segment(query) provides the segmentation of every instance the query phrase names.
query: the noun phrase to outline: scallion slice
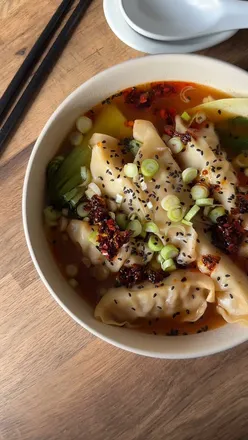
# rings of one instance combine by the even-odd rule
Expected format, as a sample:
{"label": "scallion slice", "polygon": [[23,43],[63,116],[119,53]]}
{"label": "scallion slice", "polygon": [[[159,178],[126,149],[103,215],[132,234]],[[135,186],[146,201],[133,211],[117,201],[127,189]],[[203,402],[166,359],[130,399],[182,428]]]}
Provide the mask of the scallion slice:
{"label": "scallion slice", "polygon": [[70,143],[75,146],[77,146],[81,145],[82,141],[83,141],[83,137],[82,133],[78,132],[80,131],[74,131],[76,132],[72,132],[69,139],[70,139]]}
{"label": "scallion slice", "polygon": [[93,123],[91,119],[85,116],[82,116],[78,118],[76,122],[76,126],[80,133],[84,134],[88,133],[91,129],[93,125]]}
{"label": "scallion slice", "polygon": [[167,215],[170,221],[171,220],[173,222],[178,222],[182,220],[184,216],[183,210],[182,210],[181,206],[176,206],[168,210]]}
{"label": "scallion slice", "polygon": [[171,195],[167,195],[169,196],[164,197],[161,202],[161,205],[164,210],[167,211],[172,208],[176,206],[180,206],[180,200],[177,196]]}
{"label": "scallion slice", "polygon": [[93,231],[89,234],[88,239],[90,242],[96,246],[97,246],[98,243],[97,238],[99,234],[97,230],[96,230],[94,231]]}
{"label": "scallion slice", "polygon": [[143,230],[146,232],[153,233],[153,234],[157,234],[159,233],[159,229],[157,225],[153,222],[148,222],[144,224]]}
{"label": "scallion slice", "polygon": [[176,246],[168,244],[169,245],[164,246],[161,251],[160,253],[161,257],[165,260],[172,258],[172,259],[177,257],[179,255],[179,251],[176,247]]}
{"label": "scallion slice", "polygon": [[124,173],[127,177],[132,178],[136,177],[138,174],[138,168],[136,164],[132,163],[129,163],[124,166]]}
{"label": "scallion slice", "polygon": [[132,231],[132,236],[135,237],[141,234],[142,230],[142,226],[139,220],[134,220],[130,222],[129,221],[127,228],[128,230]]}
{"label": "scallion slice", "polygon": [[196,168],[188,167],[190,168],[186,168],[182,173],[182,178],[184,183],[188,184],[195,180],[198,174],[198,170]]}
{"label": "scallion slice", "polygon": [[168,259],[163,261],[161,265],[162,269],[167,272],[173,271],[176,270],[176,266],[174,261],[172,261],[174,260],[170,258]]}
{"label": "scallion slice", "polygon": [[177,154],[181,152],[184,148],[184,145],[179,137],[172,137],[167,143],[167,144],[171,150],[173,154]]}
{"label": "scallion slice", "polygon": [[88,216],[89,212],[89,210],[85,210],[86,204],[87,203],[80,203],[77,207],[77,213],[79,217],[84,218]]}
{"label": "scallion slice", "polygon": [[181,116],[181,117],[184,121],[189,122],[191,118],[191,116],[185,111],[184,111]]}
{"label": "scallion slice", "polygon": [[193,223],[184,219],[183,218],[182,223],[186,225],[186,226],[190,226],[190,228],[193,224]]}
{"label": "scallion slice", "polygon": [[203,207],[208,206],[212,206],[214,203],[214,199],[212,198],[200,198],[202,199],[197,199],[195,203],[196,203],[196,205]]}
{"label": "scallion slice", "polygon": [[215,223],[217,222],[218,218],[223,216],[227,213],[226,212],[224,208],[224,207],[220,206],[215,208],[209,213],[209,217],[212,222]]}
{"label": "scallion slice", "polygon": [[200,207],[196,205],[194,205],[188,212],[184,218],[185,221],[190,222],[196,214],[200,211]]}
{"label": "scallion slice", "polygon": [[159,252],[163,248],[163,244],[161,240],[155,235],[151,235],[149,238],[148,242],[148,246],[151,251],[155,252]]}
{"label": "scallion slice", "polygon": [[118,226],[119,226],[121,230],[125,230],[127,227],[128,221],[127,216],[123,213],[119,213],[117,214],[116,215],[116,222]]}
{"label": "scallion slice", "polygon": [[159,169],[159,163],[154,159],[145,159],[141,164],[141,173],[146,177],[152,177],[156,174]]}
{"label": "scallion slice", "polygon": [[61,213],[53,208],[53,206],[47,206],[43,211],[45,219],[45,223],[50,227],[59,225],[58,224],[58,221],[61,216]]}
{"label": "scallion slice", "polygon": [[207,187],[201,184],[197,184],[193,186],[191,190],[191,193],[193,200],[201,199],[206,198],[209,196],[209,191]]}

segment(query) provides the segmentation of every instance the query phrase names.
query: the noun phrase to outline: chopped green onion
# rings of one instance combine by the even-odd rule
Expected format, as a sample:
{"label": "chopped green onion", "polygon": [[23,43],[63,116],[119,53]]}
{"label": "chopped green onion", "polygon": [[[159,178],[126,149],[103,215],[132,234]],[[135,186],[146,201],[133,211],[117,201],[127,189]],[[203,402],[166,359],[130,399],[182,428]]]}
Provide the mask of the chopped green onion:
{"label": "chopped green onion", "polygon": [[78,118],[76,122],[76,126],[80,133],[85,134],[90,131],[93,125],[93,123],[91,119],[85,116],[82,116]]}
{"label": "chopped green onion", "polygon": [[193,224],[193,223],[184,219],[183,218],[182,223],[186,225],[186,226],[190,226],[190,228]]}
{"label": "chopped green onion", "polygon": [[178,222],[182,220],[184,216],[184,214],[182,208],[180,206],[176,206],[172,208],[167,212],[167,214],[168,218],[173,222]]}
{"label": "chopped green onion", "polygon": [[129,221],[127,228],[127,229],[132,231],[132,236],[135,237],[141,234],[142,230],[142,226],[139,220],[134,220],[130,222]]}
{"label": "chopped green onion", "polygon": [[86,192],[85,193],[86,197],[90,199],[95,195],[101,196],[101,191],[99,187],[93,182],[91,182],[88,186],[88,188]]}
{"label": "chopped green onion", "polygon": [[89,234],[88,239],[90,242],[96,246],[98,245],[98,243],[97,238],[99,234],[97,230],[96,230],[94,231],[93,231]]}
{"label": "chopped green onion", "polygon": [[93,182],[91,182],[88,186],[88,188],[92,190],[99,196],[101,196],[101,191],[99,187]]}
{"label": "chopped green onion", "polygon": [[162,263],[164,260],[161,255],[161,253],[160,253],[158,254],[157,254],[156,258],[158,263],[162,264]]}
{"label": "chopped green onion", "polygon": [[116,196],[115,202],[118,204],[121,204],[123,200],[124,197],[120,194],[118,193]]}
{"label": "chopped green onion", "polygon": [[190,222],[196,214],[200,211],[200,207],[196,205],[194,205],[188,212],[184,218],[184,220]]}
{"label": "chopped green onion", "polygon": [[164,246],[161,251],[160,253],[161,257],[165,260],[167,260],[171,258],[176,258],[179,254],[179,250],[173,245],[167,244],[169,245]]}
{"label": "chopped green onion", "polygon": [[167,195],[169,196],[164,197],[161,202],[161,205],[164,210],[167,211],[172,208],[176,206],[180,206],[180,200],[177,196],[171,195]]}
{"label": "chopped green onion", "polygon": [[189,122],[191,118],[191,116],[185,111],[184,111],[181,116],[181,117],[184,121]]}
{"label": "chopped green onion", "polygon": [[144,176],[148,177],[152,177],[156,174],[159,169],[159,164],[156,160],[152,159],[145,159],[141,164],[141,172]]}
{"label": "chopped green onion", "polygon": [[44,209],[43,214],[44,212],[45,222],[49,227],[56,226],[58,225],[58,221],[61,216],[61,213],[53,208],[53,206],[48,206]]}
{"label": "chopped green onion", "polygon": [[77,213],[79,217],[84,218],[88,216],[89,210],[85,210],[85,208],[87,204],[86,203],[82,203],[78,205],[76,211],[77,209]]}
{"label": "chopped green onion", "polygon": [[245,176],[248,177],[248,168],[245,168],[244,171]]}
{"label": "chopped green onion", "polygon": [[219,206],[221,207],[217,207],[212,210],[209,215],[210,220],[214,223],[216,223],[218,218],[224,216],[226,213],[225,209],[223,208],[225,207]]}
{"label": "chopped green onion", "polygon": [[172,261],[174,260],[170,258],[168,259],[163,261],[161,265],[162,269],[167,272],[173,271],[176,270],[176,266],[174,261]]}
{"label": "chopped green onion", "polygon": [[195,203],[197,204],[195,205],[202,206],[212,206],[214,203],[214,199],[212,198],[204,198],[200,199],[197,199]]}
{"label": "chopped green onion", "polygon": [[188,167],[190,168],[186,168],[182,173],[182,178],[184,183],[188,184],[195,180],[198,174],[198,170],[196,168]]}
{"label": "chopped green onion", "polygon": [[206,198],[209,196],[209,191],[207,187],[203,185],[199,184],[197,184],[193,186],[191,190],[191,193],[193,200],[201,199]]}
{"label": "chopped green onion", "polygon": [[78,273],[78,269],[76,265],[72,264],[68,264],[65,269],[66,273],[67,276],[71,277],[75,277]]}
{"label": "chopped green onion", "polygon": [[151,235],[149,238],[148,242],[148,246],[151,251],[155,252],[159,252],[163,248],[163,244],[161,240],[155,235]]}
{"label": "chopped green onion", "polygon": [[119,226],[121,230],[125,230],[127,227],[128,221],[127,216],[123,213],[118,213],[116,216],[116,222],[118,226]]}
{"label": "chopped green onion", "polygon": [[124,166],[124,173],[127,177],[132,178],[136,177],[138,174],[138,168],[136,164],[132,163],[129,163]]}
{"label": "chopped green onion", "polygon": [[83,137],[82,133],[81,133],[77,131],[73,132],[72,132],[69,139],[70,139],[70,143],[75,146],[77,146],[81,145],[82,141],[83,141]]}
{"label": "chopped green onion", "polygon": [[159,233],[159,229],[157,225],[153,222],[148,222],[144,224],[143,230],[146,232],[153,233],[153,234],[157,234]]}
{"label": "chopped green onion", "polygon": [[177,154],[179,153],[185,148],[184,145],[179,137],[172,137],[167,143],[167,144],[171,150],[173,154]]}
{"label": "chopped green onion", "polygon": [[196,114],[194,118],[197,124],[200,124],[206,120],[206,116],[204,112],[200,112],[196,113]]}
{"label": "chopped green onion", "polygon": [[242,153],[238,155],[234,160],[234,164],[239,167],[242,168],[244,168],[248,167],[248,155],[246,153]]}

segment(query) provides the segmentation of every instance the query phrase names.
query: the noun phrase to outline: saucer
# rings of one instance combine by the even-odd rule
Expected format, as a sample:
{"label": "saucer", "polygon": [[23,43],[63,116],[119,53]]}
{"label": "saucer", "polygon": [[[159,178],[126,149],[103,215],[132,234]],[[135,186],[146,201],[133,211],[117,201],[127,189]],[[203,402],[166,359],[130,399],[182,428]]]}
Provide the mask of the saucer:
{"label": "saucer", "polygon": [[208,35],[207,36],[181,41],[173,41],[167,42],[154,40],[143,36],[133,30],[126,21],[121,11],[120,7],[119,0],[103,0],[103,6],[104,12],[107,22],[111,29],[119,39],[129,46],[139,51],[151,54],[165,53],[169,54],[174,53],[187,53],[202,50],[218,44],[232,37],[237,31],[228,31],[220,33]]}

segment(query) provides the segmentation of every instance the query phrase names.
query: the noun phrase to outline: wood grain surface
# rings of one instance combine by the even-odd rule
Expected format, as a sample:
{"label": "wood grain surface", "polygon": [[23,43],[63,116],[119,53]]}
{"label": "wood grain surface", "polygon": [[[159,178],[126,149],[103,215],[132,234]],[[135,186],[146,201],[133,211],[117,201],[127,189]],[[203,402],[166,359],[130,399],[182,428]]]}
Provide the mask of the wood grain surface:
{"label": "wood grain surface", "polygon": [[[53,300],[37,276],[25,244],[21,216],[21,192],[26,165],[35,140],[46,121],[62,100],[75,88],[96,73],[116,63],[143,55],[127,47],[115,37],[105,22],[101,0],[95,0],[80,24],[49,78],[16,132],[1,160],[0,171],[1,204],[0,215],[0,393],[0,440],[74,440],[78,439],[95,440],[248,440],[248,343],[216,356],[194,360],[176,361],[158,360],[140,357],[117,349],[97,339],[70,319]],[[4,90],[39,34],[58,5],[60,0],[0,0],[0,95]],[[202,52],[210,56],[225,60],[248,69],[248,31],[242,31],[230,40],[218,46]]]}

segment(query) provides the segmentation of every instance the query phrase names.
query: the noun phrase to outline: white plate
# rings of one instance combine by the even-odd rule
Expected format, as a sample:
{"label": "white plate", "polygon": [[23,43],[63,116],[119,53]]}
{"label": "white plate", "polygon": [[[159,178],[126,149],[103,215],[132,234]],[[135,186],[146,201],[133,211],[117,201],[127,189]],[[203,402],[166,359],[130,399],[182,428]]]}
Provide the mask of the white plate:
{"label": "white plate", "polygon": [[151,54],[168,53],[186,53],[198,51],[218,44],[232,37],[237,31],[229,31],[198,38],[182,41],[168,42],[153,40],[145,37],[135,32],[127,23],[120,9],[119,0],[104,0],[103,6],[106,19],[110,27],[119,39],[129,46],[139,51]]}

